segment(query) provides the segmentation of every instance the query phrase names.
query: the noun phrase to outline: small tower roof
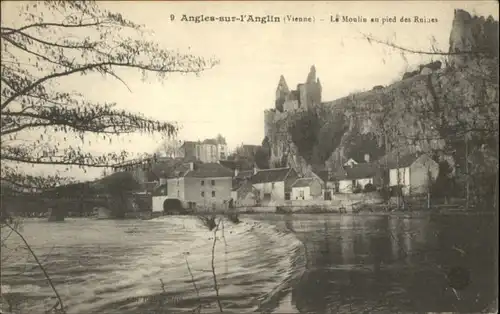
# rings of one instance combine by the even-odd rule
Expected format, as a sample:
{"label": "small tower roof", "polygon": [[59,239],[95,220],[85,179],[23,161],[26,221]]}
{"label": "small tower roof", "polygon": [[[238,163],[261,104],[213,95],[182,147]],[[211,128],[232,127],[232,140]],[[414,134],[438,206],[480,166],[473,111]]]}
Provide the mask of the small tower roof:
{"label": "small tower roof", "polygon": [[277,88],[285,92],[289,92],[289,89],[285,79],[283,75],[281,75],[280,78],[278,85],[278,87]]}
{"label": "small tower roof", "polygon": [[307,77],[306,83],[315,83],[316,81],[316,69],[314,65],[312,65],[310,69],[310,71]]}

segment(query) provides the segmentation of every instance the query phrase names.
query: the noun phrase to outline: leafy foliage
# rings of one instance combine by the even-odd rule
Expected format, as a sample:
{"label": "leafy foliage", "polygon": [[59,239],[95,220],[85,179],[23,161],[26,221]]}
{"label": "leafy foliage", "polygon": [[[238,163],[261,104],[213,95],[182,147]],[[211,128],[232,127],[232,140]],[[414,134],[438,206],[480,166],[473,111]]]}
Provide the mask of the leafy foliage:
{"label": "leafy foliage", "polygon": [[139,189],[140,185],[130,172],[118,172],[110,175],[100,180],[100,185],[104,186],[105,191],[106,191],[112,195],[123,193],[131,192]]}
{"label": "leafy foliage", "polygon": [[266,136],[262,142],[262,146],[256,151],[255,156],[255,162],[258,168],[263,169],[268,169],[270,168],[269,161],[271,154],[271,148],[269,140]]}
{"label": "leafy foliage", "polygon": [[[157,43],[144,39],[144,28],[116,13],[104,10],[94,1],[46,1],[10,3],[2,7],[14,13],[17,5],[20,25],[8,24],[6,19],[2,19],[1,32],[1,139],[2,179],[24,186],[38,186],[44,188],[60,184],[65,176],[42,177],[25,174],[19,165],[38,165],[43,164],[86,167],[105,167],[125,160],[129,154],[125,151],[102,155],[82,149],[82,144],[92,144],[89,135],[98,135],[110,143],[116,136],[134,133],[158,133],[168,137],[174,135],[179,127],[175,123],[159,121],[139,114],[118,109],[114,103],[103,103],[90,101],[83,95],[62,89],[59,83],[71,76],[97,74],[114,78],[126,85],[125,81],[119,76],[119,69],[132,69],[140,72],[145,80],[151,72],[163,81],[169,73],[198,73],[217,64],[216,60],[208,60],[188,54],[183,54],[160,47]],[[37,134],[38,138],[27,140],[22,136]],[[62,141],[55,134],[61,135]]]}
{"label": "leafy foliage", "polygon": [[317,165],[323,165],[333,152],[341,143],[342,138],[347,130],[345,119],[343,113],[335,112],[330,112],[321,107],[307,110],[290,125],[289,131],[295,144],[299,150],[299,152],[310,164]]}
{"label": "leafy foliage", "polygon": [[314,109],[310,109],[305,111],[297,117],[289,127],[289,132],[293,141],[297,147],[301,156],[305,158],[308,162],[312,161],[313,153],[314,148],[318,142],[318,135],[321,127],[320,123],[320,119],[317,113]]}

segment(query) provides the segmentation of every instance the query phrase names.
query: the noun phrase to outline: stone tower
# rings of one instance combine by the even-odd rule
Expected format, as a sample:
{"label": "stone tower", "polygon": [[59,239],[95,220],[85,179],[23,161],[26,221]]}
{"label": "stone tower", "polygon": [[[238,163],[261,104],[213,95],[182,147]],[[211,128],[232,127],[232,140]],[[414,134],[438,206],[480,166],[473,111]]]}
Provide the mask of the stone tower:
{"label": "stone tower", "polygon": [[453,55],[449,57],[449,63],[453,66],[461,66],[476,57],[478,52],[487,54],[487,57],[498,57],[498,21],[496,21],[490,16],[486,19],[483,17],[472,16],[466,11],[457,8],[454,12],[454,19],[452,25],[449,42],[449,52],[473,52],[468,53]]}
{"label": "stone tower", "polygon": [[303,96],[301,90],[301,106],[309,108],[321,104],[321,97],[322,89],[321,84],[319,80],[316,75],[316,69],[314,65],[312,65],[303,88]]}
{"label": "stone tower", "polygon": [[283,105],[287,97],[290,93],[290,91],[283,75],[281,75],[280,78],[276,91],[275,109],[281,112],[283,111]]}

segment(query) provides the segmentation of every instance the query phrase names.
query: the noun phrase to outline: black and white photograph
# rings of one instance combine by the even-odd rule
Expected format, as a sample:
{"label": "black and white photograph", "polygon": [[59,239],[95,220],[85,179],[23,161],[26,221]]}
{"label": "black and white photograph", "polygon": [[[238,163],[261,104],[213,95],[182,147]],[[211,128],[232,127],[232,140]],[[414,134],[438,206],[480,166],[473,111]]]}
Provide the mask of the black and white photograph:
{"label": "black and white photograph", "polygon": [[497,1],[25,1],[1,0],[0,226],[1,230],[0,314],[106,314],[259,313],[263,314],[410,313],[498,313],[499,122],[499,5]]}

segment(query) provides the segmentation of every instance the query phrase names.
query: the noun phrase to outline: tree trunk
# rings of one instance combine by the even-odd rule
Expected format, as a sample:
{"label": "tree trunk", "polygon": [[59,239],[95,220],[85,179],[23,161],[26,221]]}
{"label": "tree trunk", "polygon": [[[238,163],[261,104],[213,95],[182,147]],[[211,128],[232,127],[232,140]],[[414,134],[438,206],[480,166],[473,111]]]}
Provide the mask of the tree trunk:
{"label": "tree trunk", "polygon": [[399,150],[396,154],[396,158],[397,174],[397,186],[396,190],[397,196],[397,209],[400,210],[400,194],[402,194],[402,188],[400,188],[400,178],[399,159]]}
{"label": "tree trunk", "polygon": [[466,204],[465,206],[467,211],[469,209],[470,203],[470,180],[469,173],[468,154],[468,139],[466,134],[465,137],[465,162],[466,182]]}

